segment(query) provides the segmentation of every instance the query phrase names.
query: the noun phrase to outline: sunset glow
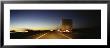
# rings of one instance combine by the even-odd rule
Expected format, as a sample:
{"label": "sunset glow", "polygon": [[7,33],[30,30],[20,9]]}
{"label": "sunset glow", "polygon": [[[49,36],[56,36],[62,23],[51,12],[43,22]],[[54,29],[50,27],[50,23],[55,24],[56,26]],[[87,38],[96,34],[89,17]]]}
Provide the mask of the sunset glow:
{"label": "sunset glow", "polygon": [[71,25],[75,27],[73,28],[82,28],[91,27],[99,25],[100,27],[99,23],[100,25],[99,19],[100,21],[100,12],[97,12],[101,10],[98,10],[94,11],[96,10],[87,10],[89,11],[83,10],[10,10],[10,30],[15,30],[21,32],[21,31],[25,31],[26,29],[35,30],[55,30],[60,28],[61,24],[62,17],[66,18],[67,19],[72,19],[73,25]]}

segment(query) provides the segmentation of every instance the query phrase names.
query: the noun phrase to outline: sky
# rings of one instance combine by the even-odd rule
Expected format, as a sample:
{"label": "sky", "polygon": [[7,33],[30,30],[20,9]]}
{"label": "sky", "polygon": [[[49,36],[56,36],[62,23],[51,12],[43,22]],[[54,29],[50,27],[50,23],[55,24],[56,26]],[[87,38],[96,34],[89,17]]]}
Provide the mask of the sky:
{"label": "sky", "polygon": [[81,28],[94,27],[102,25],[101,24],[101,11],[99,10],[10,10],[10,28],[12,29],[19,28],[23,28],[28,29],[26,28],[30,29],[41,30],[45,30],[58,29],[60,27],[61,23],[62,17],[66,19],[72,19],[73,23],[73,28],[78,29],[76,28]]}

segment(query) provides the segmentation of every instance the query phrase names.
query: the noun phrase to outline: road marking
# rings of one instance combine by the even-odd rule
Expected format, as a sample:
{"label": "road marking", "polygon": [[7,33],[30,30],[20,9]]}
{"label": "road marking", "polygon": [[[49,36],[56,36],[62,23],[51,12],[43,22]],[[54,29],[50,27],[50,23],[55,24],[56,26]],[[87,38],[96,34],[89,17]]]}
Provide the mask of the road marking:
{"label": "road marking", "polygon": [[72,38],[65,35],[61,33],[62,36],[64,36],[69,39],[73,39]]}
{"label": "road marking", "polygon": [[37,39],[38,39],[46,35],[47,33],[44,34],[36,38]]}

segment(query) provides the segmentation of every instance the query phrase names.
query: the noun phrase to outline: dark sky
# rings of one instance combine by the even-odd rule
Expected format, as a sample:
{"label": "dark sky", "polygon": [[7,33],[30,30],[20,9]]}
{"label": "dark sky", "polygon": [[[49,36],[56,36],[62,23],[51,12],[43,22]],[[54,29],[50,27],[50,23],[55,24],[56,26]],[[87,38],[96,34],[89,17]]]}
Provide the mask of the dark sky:
{"label": "dark sky", "polygon": [[101,22],[101,11],[99,10],[10,10],[10,14],[11,18],[10,16],[10,22],[11,28],[28,28],[33,29],[31,28],[35,29],[39,29],[37,30],[42,29],[54,29],[59,28],[59,27],[61,24],[61,19],[62,15],[65,19],[72,19],[73,21],[73,25],[74,27],[72,28],[84,28],[89,27],[100,26]]}

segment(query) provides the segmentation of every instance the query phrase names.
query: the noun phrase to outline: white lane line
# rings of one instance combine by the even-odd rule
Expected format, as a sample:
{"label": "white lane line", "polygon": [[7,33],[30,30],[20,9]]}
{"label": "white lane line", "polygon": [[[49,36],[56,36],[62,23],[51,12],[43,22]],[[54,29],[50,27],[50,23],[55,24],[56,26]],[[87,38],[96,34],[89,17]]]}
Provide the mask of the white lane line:
{"label": "white lane line", "polygon": [[70,39],[72,39],[72,38],[65,35],[64,36]]}
{"label": "white lane line", "polygon": [[47,33],[44,34],[36,38],[37,39],[38,39],[46,35]]}
{"label": "white lane line", "polygon": [[73,39],[72,38],[65,35],[61,33],[61,35],[69,39]]}

